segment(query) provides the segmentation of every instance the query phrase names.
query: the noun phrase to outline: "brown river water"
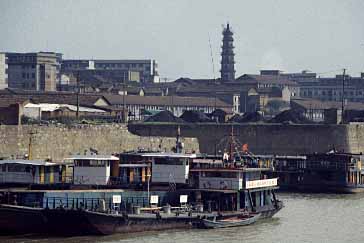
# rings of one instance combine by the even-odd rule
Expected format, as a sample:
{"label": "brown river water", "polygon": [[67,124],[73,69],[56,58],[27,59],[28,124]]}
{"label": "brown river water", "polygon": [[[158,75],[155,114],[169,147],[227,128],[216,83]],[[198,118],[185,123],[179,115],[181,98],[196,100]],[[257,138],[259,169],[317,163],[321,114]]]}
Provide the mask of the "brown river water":
{"label": "brown river water", "polygon": [[284,202],[285,206],[282,210],[271,219],[264,220],[255,224],[249,226],[211,230],[200,230],[196,229],[192,230],[174,231],[151,232],[128,234],[118,234],[110,236],[75,237],[67,238],[45,238],[34,236],[26,236],[8,237],[0,236],[0,243],[10,242],[25,243],[31,242],[38,243],[48,242],[73,243],[91,243],[95,242],[106,243],[135,243],[140,242],[151,243],[190,242],[199,243],[205,242],[212,243],[216,242],[221,243],[235,242],[264,243],[272,242],[276,243],[285,242],[326,242],[330,243],[357,242],[364,242],[364,194],[348,195],[324,194],[309,194],[281,193],[277,195]]}

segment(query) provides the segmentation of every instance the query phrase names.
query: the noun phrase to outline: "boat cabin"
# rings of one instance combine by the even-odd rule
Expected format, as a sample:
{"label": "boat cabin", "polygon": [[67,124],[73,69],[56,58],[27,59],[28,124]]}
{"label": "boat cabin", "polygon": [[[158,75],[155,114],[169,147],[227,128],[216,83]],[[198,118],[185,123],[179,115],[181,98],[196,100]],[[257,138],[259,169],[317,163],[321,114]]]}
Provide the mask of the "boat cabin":
{"label": "boat cabin", "polygon": [[154,153],[150,152],[132,152],[128,153],[120,154],[121,161],[120,166],[120,177],[123,182],[134,183],[141,183],[150,181],[151,183],[158,184],[170,183],[181,184],[188,184],[190,164],[196,156],[195,154],[173,153],[159,152]]}
{"label": "boat cabin", "polygon": [[65,161],[70,161],[73,165],[73,184],[78,185],[106,185],[110,184],[111,177],[115,175],[113,174],[118,174],[119,158],[114,156],[106,155],[79,155],[68,158],[66,158]]}
{"label": "boat cabin", "polygon": [[[274,191],[277,187],[278,178],[269,178],[272,170],[272,156],[262,156],[256,157],[246,156],[242,156],[238,164],[236,160],[233,163],[225,161],[221,158],[211,156],[207,157],[200,156],[194,160],[190,170],[190,186],[197,194],[197,198],[204,202],[210,202],[206,206],[212,210],[239,210],[243,208],[253,211],[258,211],[262,209],[272,207],[275,200]],[[214,198],[220,198],[215,201]]]}
{"label": "boat cabin", "polygon": [[59,183],[60,181],[61,165],[56,163],[40,160],[34,160],[16,159],[14,160],[0,160],[0,183],[3,184],[48,184]]}
{"label": "boat cabin", "polygon": [[364,189],[364,171],[362,167],[362,162],[364,158],[364,155],[348,153],[340,153],[333,151],[326,153],[321,153],[309,154],[302,156],[276,156],[275,161],[275,173],[280,179],[280,183],[284,188],[291,189],[299,189],[317,191],[338,191],[349,192]]}
{"label": "boat cabin", "polygon": [[119,155],[120,159],[119,170],[119,182],[124,185],[128,185],[144,183],[150,178],[151,170],[151,161],[146,159],[141,155],[144,153],[138,152],[127,152]]}
{"label": "boat cabin", "polygon": [[193,158],[197,158],[195,154],[171,153],[147,153],[142,156],[152,161],[152,176],[151,178],[153,183],[167,183],[184,184],[188,183],[190,167]]}

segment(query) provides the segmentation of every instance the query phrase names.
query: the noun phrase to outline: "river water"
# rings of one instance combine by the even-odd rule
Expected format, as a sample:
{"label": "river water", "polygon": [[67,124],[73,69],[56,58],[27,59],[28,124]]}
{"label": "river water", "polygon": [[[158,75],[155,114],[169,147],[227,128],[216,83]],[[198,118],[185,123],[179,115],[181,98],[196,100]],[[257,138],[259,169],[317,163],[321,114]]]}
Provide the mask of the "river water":
{"label": "river water", "polygon": [[236,242],[263,243],[273,242],[277,243],[284,242],[327,242],[331,243],[356,242],[364,242],[364,194],[348,195],[324,194],[302,194],[282,193],[277,195],[284,202],[285,206],[282,210],[271,219],[264,220],[255,224],[243,227],[212,230],[194,230],[151,232],[119,235],[91,237],[53,238],[27,237],[23,236],[8,238],[10,237],[0,237],[0,242],[29,242],[33,242],[87,243],[97,242],[104,243],[132,243],[141,242],[150,243],[191,242],[198,243],[206,242],[210,243],[217,242],[221,243]]}

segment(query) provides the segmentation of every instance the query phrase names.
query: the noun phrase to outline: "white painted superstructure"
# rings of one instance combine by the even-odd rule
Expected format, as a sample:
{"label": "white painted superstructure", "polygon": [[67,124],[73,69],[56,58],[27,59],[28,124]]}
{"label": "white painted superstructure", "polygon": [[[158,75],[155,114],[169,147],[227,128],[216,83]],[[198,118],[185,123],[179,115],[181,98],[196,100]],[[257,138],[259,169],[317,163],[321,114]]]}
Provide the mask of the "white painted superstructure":
{"label": "white painted superstructure", "polygon": [[191,159],[196,157],[196,154],[166,153],[148,153],[141,156],[146,157],[151,157],[152,163],[152,183],[179,183],[183,184],[188,183],[189,173],[189,166]]}
{"label": "white painted superstructure", "polygon": [[14,160],[0,160],[0,184],[10,183],[33,184],[46,184],[59,183],[60,181],[59,173],[60,169],[60,165],[55,163],[44,161],[38,160],[34,160],[16,159]]}
{"label": "white painted superstructure", "polygon": [[119,158],[114,156],[90,155],[84,156],[74,156],[65,160],[73,160],[73,183],[77,185],[108,185],[110,178],[110,169],[112,161],[119,161]]}

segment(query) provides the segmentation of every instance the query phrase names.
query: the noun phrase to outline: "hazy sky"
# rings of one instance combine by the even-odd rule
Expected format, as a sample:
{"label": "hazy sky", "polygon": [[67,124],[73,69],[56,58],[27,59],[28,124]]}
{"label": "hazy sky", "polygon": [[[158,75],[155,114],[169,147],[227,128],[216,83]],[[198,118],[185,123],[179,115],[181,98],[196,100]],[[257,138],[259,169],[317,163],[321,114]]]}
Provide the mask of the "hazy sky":
{"label": "hazy sky", "polygon": [[309,70],[332,76],[340,71],[332,72],[346,67],[351,75],[358,75],[364,68],[364,1],[360,0],[256,0],[252,1],[244,0],[231,1],[227,0],[114,0],[101,1],[87,0],[83,1],[47,0],[30,1],[0,0],[0,51],[17,51],[22,52],[41,51],[54,51],[63,53],[65,58],[139,59],[152,58],[157,60],[161,77],[172,79],[180,77],[210,78],[214,76],[209,43],[210,37],[215,67],[215,76],[219,78],[222,24],[229,22],[233,28],[235,40],[236,66],[237,76],[247,73],[256,73],[261,69],[277,68],[287,72],[297,72],[303,70]]}

